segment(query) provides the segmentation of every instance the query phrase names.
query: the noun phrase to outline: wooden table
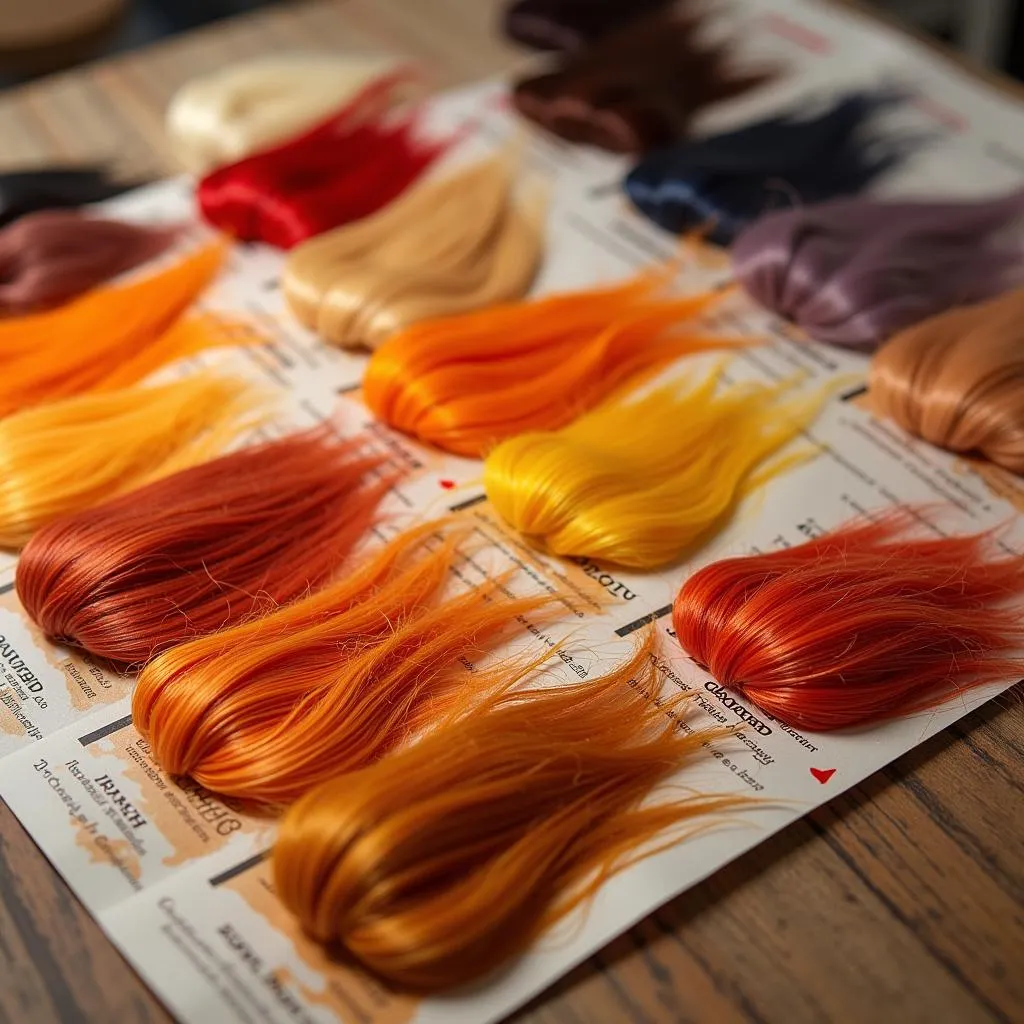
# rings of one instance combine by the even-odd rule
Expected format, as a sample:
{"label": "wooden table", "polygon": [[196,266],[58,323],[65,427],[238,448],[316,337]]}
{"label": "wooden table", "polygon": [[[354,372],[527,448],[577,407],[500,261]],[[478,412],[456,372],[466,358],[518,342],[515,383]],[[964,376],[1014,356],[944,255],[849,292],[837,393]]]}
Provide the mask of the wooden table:
{"label": "wooden table", "polygon": [[[953,1022],[1024,1021],[1024,713],[1018,693],[992,703],[730,865],[617,940],[514,1018],[520,1024],[667,1024],[671,1022]],[[40,160],[112,158],[126,174],[159,175],[177,169],[162,133],[162,111],[170,94],[189,77],[240,58],[290,47],[384,48],[418,57],[436,70],[439,84],[450,85],[506,70],[525,59],[495,33],[497,0],[309,0],[273,8],[0,95],[0,166],[7,168]],[[168,1016],[75,900],[4,805],[0,803],[0,1024],[168,1021]]]}

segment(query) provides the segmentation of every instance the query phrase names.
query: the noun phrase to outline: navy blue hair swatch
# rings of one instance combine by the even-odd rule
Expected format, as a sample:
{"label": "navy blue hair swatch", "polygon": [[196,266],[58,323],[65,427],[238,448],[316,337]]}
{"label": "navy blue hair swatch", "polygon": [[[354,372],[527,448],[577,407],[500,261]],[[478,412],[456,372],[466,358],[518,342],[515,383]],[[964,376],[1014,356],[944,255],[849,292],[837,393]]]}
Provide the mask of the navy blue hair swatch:
{"label": "navy blue hair swatch", "polygon": [[0,228],[26,214],[46,209],[72,208],[108,199],[137,186],[140,182],[125,183],[114,181],[102,167],[43,167],[0,173]]}
{"label": "navy blue hair swatch", "polygon": [[728,133],[689,141],[650,152],[627,176],[623,185],[632,204],[650,220],[674,234],[708,226],[708,241],[727,246],[745,226],[766,212],[791,206],[813,203],[860,192],[877,177],[899,163],[924,140],[922,135],[887,135],[876,130],[871,121],[882,110],[906,99],[906,93],[889,90],[849,93],[820,115],[806,117],[794,111]]}
{"label": "navy blue hair swatch", "polygon": [[514,41],[538,50],[566,52],[579,49],[640,18],[653,11],[670,5],[674,0],[516,0],[505,9],[503,21],[504,33]]}

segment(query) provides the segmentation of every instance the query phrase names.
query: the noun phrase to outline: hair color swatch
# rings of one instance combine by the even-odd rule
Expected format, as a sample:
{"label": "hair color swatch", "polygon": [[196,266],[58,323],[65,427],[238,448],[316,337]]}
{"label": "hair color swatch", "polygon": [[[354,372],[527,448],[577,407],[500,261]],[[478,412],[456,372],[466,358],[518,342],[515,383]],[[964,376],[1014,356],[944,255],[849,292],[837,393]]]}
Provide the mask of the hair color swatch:
{"label": "hair color swatch", "polygon": [[627,379],[662,368],[681,356],[729,345],[730,340],[702,330],[693,321],[716,302],[718,295],[671,296],[666,289],[671,274],[660,268],[619,284],[496,307],[468,315],[420,323],[389,340],[372,356],[364,377],[363,396],[370,409],[388,425],[458,455],[483,456],[501,440],[525,431],[556,429],[580,416]]}
{"label": "hair color swatch", "polygon": [[395,480],[394,473],[378,477],[384,459],[367,452],[365,437],[340,440],[324,428],[244,449],[166,477],[125,495],[52,523],[37,532],[20,555],[16,578],[19,597],[27,613],[50,637],[112,661],[134,667],[171,646],[233,625],[299,597],[322,585],[339,567],[372,523],[378,503]]}
{"label": "hair color swatch", "polygon": [[287,250],[307,239],[374,213],[402,193],[452,144],[452,137],[430,141],[424,137],[420,119],[415,114],[385,119],[391,95],[404,79],[400,73],[375,81],[340,111],[300,136],[211,172],[199,182],[196,197],[205,220],[236,239],[261,242]]}
{"label": "hair color swatch", "polygon": [[266,396],[248,384],[210,374],[201,374],[170,384],[78,396],[23,411],[0,420],[0,548],[21,548],[41,526],[223,452],[223,448],[260,420]]}
{"label": "hair color swatch", "polygon": [[375,216],[310,240],[292,251],[285,265],[284,290],[290,307],[299,320],[326,340],[342,346],[376,348],[390,336],[423,319],[477,309],[522,297],[532,282],[542,255],[543,234],[541,204],[518,199],[515,193],[514,162],[505,154],[470,164],[441,177],[421,182]]}
{"label": "hair color swatch", "polygon": [[978,685],[1018,676],[1024,671],[1021,599],[1024,594],[1024,557],[999,551],[992,534],[924,540],[914,536],[915,518],[901,511],[868,523],[856,523],[793,548],[717,562],[697,572],[681,587],[672,618],[681,647],[717,680],[779,720],[798,729],[825,730],[856,726],[937,706]]}
{"label": "hair color swatch", "polygon": [[653,569],[671,562],[724,523],[742,497],[805,456],[793,456],[762,465],[814,418],[822,403],[822,394],[793,398],[785,386],[733,385],[719,391],[720,375],[716,372],[695,384],[689,381],[661,387],[642,397],[620,394],[558,432],[528,432],[506,440],[486,457],[484,483],[491,504],[507,522],[534,543],[555,554],[603,560],[636,569]]}
{"label": "hair color swatch", "polygon": [[88,216],[69,210],[48,210],[26,215],[0,231],[0,311],[11,314],[22,314],[61,304],[159,255],[168,249],[181,231],[176,225],[159,227]]}
{"label": "hair color swatch", "polygon": [[909,432],[947,450],[968,454],[979,454],[1017,474],[1024,474],[1024,289],[1018,289],[989,302],[944,313],[896,335],[876,353],[870,367],[870,405]]}
{"label": "hair color swatch", "polygon": [[244,159],[251,154],[279,144],[306,131],[344,106],[395,63],[386,57],[316,53],[287,53],[240,62],[190,80],[173,95],[166,112],[166,130],[173,153],[188,170],[198,174]]}
{"label": "hair color swatch", "polygon": [[756,301],[800,327],[816,340],[868,349],[876,347],[894,333],[954,306],[985,300],[1024,280],[1024,189],[998,199],[968,202],[847,199],[771,213],[756,221],[738,236],[730,254],[737,279]]}
{"label": "hair color swatch", "polygon": [[776,207],[811,203],[861,191],[879,176],[899,163],[921,141],[911,136],[882,133],[875,126],[877,113],[903,98],[891,92],[849,94],[817,116],[805,116],[799,111],[765,120],[721,135],[689,141],[651,153],[626,176],[624,188],[633,205],[651,221],[674,234],[706,226],[709,240],[727,246],[746,225]]}
{"label": "hair color swatch", "polygon": [[287,804],[318,783],[369,764],[406,740],[429,720],[428,708],[461,688],[474,688],[473,675],[457,663],[478,658],[516,618],[546,599],[499,600],[493,586],[439,603],[429,603],[447,580],[457,544],[450,537],[425,556],[421,551],[433,528],[428,526],[400,537],[362,567],[309,598],[287,606],[261,620],[174,648],[151,661],[139,678],[133,702],[134,720],[166,771],[188,775],[215,792],[271,805]]}
{"label": "hair color swatch", "polygon": [[504,33],[514,41],[536,49],[563,52],[577,50],[623,28],[648,13],[669,5],[673,0],[516,0],[506,6],[503,19]]}
{"label": "hair color swatch", "polygon": [[107,200],[139,185],[144,182],[120,182],[113,179],[108,171],[100,167],[55,166],[31,168],[0,173],[0,228],[29,213],[47,209],[72,208]]}
{"label": "hair color swatch", "polygon": [[648,640],[628,662],[585,684],[491,694],[466,715],[444,725],[415,744],[357,773],[322,784],[294,805],[283,820],[274,852],[275,889],[311,937],[354,958],[360,965],[396,987],[425,991],[449,989],[483,977],[521,952],[546,929],[591,897],[609,876],[713,822],[712,816],[749,802],[743,797],[691,794],[656,803],[644,802],[659,783],[699,754],[710,733],[680,730],[666,711],[680,712],[684,698],[657,705],[648,696],[659,689]]}

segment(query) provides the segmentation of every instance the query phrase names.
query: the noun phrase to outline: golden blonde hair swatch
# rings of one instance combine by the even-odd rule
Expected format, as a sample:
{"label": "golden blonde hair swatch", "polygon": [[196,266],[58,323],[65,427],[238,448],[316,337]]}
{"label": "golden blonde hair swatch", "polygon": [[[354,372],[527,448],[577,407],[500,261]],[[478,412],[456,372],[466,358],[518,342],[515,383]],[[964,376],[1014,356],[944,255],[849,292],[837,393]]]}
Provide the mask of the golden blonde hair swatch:
{"label": "golden blonde hair swatch", "polygon": [[1017,474],[1024,474],[1024,289],[1014,290],[996,299],[935,316],[896,335],[877,352],[871,364],[869,398],[873,407],[914,435],[944,449],[965,454],[978,454]]}
{"label": "golden blonde hair swatch", "polygon": [[129,283],[102,287],[52,311],[0,320],[0,349],[3,353],[4,371],[0,378],[0,416],[49,400],[70,396],[94,389],[135,383],[162,364],[211,346],[240,343],[244,337],[223,326],[223,322],[209,315],[188,323],[175,322],[215,275],[223,259],[224,245],[217,243],[201,248],[164,270]]}
{"label": "golden blonde hair swatch", "polygon": [[604,676],[579,684],[538,689],[504,689],[481,698],[470,712],[445,722],[420,741],[356,773],[324,783],[297,802],[283,819],[273,854],[276,893],[312,938],[344,953],[392,986],[424,992],[450,989],[483,977],[520,953],[552,925],[590,898],[609,877],[648,856],[716,823],[716,815],[751,804],[746,796],[682,791],[648,802],[657,785],[700,755],[716,733],[677,725],[685,715],[685,694],[654,702],[661,685],[652,663],[653,645],[649,636],[633,657]]}
{"label": "golden blonde hair swatch", "polygon": [[486,458],[484,480],[489,501],[502,517],[530,540],[554,554],[594,558],[636,569],[653,569],[677,559],[690,546],[724,523],[740,498],[807,455],[797,454],[762,463],[808,425],[822,405],[824,395],[792,396],[788,385],[738,384],[719,389],[720,369],[695,385],[685,381],[660,387],[641,398],[621,393],[559,432],[529,432],[504,441]]}
{"label": "golden blonde hair swatch", "polygon": [[543,250],[543,203],[516,198],[515,161],[507,154],[500,154],[417,184],[376,215],[315,237],[293,249],[285,263],[284,290],[288,304],[299,320],[326,340],[339,346],[376,348],[388,337],[419,320],[480,308],[521,297],[532,284]]}
{"label": "golden blonde hair swatch", "polygon": [[109,392],[77,396],[19,412],[0,420],[0,548],[21,548],[42,525],[222,453],[230,443],[262,419],[267,406],[264,392],[240,381],[211,374],[198,374],[174,383],[150,387],[139,386]]}
{"label": "golden blonde hair swatch", "polygon": [[549,430],[563,426],[584,413],[629,377],[647,375],[686,355],[736,344],[736,340],[712,334],[700,327],[697,318],[720,299],[719,292],[679,298],[666,293],[673,269],[659,266],[622,283],[510,304],[469,314],[419,323],[386,342],[372,357],[363,380],[363,399],[377,417],[396,429],[448,451],[465,456],[483,456],[501,440],[529,430]]}

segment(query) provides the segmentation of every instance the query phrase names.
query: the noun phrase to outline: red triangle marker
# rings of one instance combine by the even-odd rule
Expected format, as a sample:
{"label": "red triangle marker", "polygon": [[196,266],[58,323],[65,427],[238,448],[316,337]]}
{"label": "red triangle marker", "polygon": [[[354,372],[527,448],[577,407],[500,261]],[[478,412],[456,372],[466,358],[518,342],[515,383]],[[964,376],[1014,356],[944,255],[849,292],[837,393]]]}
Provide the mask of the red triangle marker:
{"label": "red triangle marker", "polygon": [[824,770],[811,767],[810,770],[811,775],[821,784],[826,784],[836,772],[835,768]]}
{"label": "red triangle marker", "polygon": [[454,489],[456,485],[455,481],[448,479],[442,479],[438,481],[440,485],[443,489],[448,490]]}

